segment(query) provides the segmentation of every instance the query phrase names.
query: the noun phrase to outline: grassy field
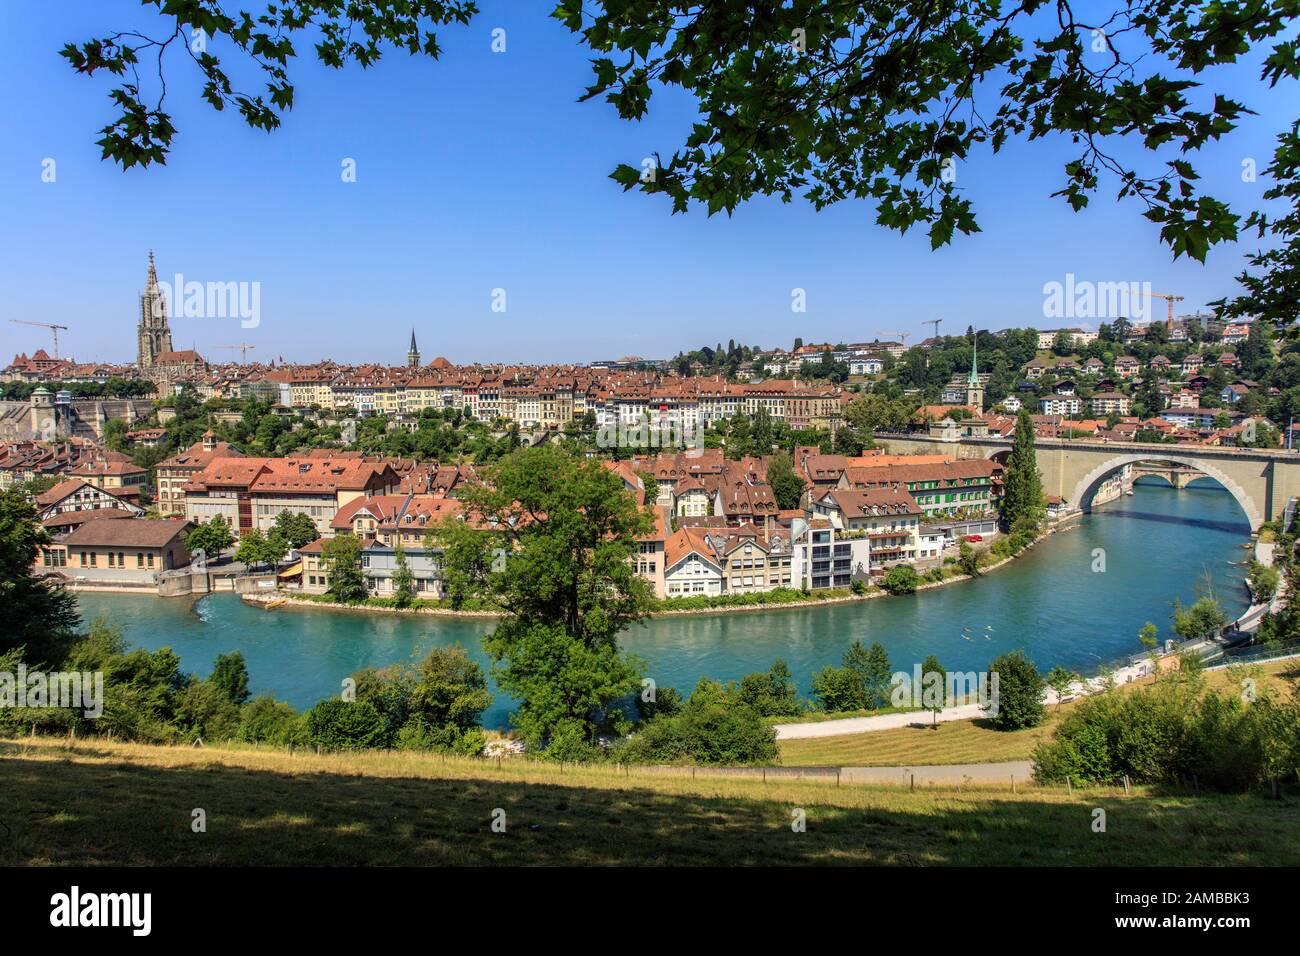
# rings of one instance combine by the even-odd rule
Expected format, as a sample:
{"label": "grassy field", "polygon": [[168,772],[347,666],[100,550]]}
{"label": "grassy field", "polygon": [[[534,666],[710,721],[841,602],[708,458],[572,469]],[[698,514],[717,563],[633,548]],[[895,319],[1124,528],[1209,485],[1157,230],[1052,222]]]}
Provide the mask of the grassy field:
{"label": "grassy field", "polygon": [[[966,720],[941,723],[934,727],[927,725],[839,736],[779,741],[781,764],[791,766],[887,766],[989,762],[1029,759],[1037,742],[1050,736],[1057,719],[1054,711],[1045,724],[1028,730],[1005,732],[994,730],[986,720]],[[917,723],[924,722],[925,714],[918,714]]]}
{"label": "grassy field", "polygon": [[[0,741],[0,865],[398,865],[678,864],[1137,865],[1300,865],[1300,800],[1156,793],[1025,788],[1017,796],[1005,791],[842,787],[817,782],[744,780],[666,775],[601,767],[580,769],[506,760],[500,766],[423,754],[295,755],[249,750],[201,750],[39,739]],[[1107,832],[1092,832],[1093,809],[1107,810]],[[190,826],[196,807],[206,811],[206,832],[195,834]],[[493,833],[490,824],[496,809],[505,810],[506,833]],[[807,832],[792,832],[793,809],[806,812]]]}
{"label": "grassy field", "polygon": [[[1066,702],[1060,710],[1050,705],[1045,723],[1033,729],[1010,732],[997,731],[985,720],[954,721],[931,727],[927,725],[830,737],[788,740],[779,742],[781,764],[792,766],[889,766],[919,764],[948,764],[1030,759],[1037,742],[1050,738],[1058,721],[1075,704]],[[1282,693],[1290,693],[1292,686],[1287,679],[1300,676],[1300,662],[1289,660],[1247,668],[1233,668],[1209,672],[1205,676],[1207,687],[1222,690],[1236,690],[1244,677],[1254,677],[1261,692],[1272,687]],[[924,725],[927,715],[918,713],[916,723]],[[1124,690],[1136,685],[1125,685]]]}

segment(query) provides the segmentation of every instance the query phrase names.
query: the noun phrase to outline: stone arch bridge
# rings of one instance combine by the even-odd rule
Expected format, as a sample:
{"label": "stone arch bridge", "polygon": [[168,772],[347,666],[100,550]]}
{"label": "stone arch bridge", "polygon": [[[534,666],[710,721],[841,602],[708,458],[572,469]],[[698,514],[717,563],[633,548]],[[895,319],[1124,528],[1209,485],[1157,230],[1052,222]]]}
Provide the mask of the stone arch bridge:
{"label": "stone arch bridge", "polygon": [[[1290,498],[1300,495],[1300,454],[1291,451],[1141,443],[1103,442],[1035,438],[1036,454],[1045,493],[1061,497],[1068,507],[1088,511],[1096,489],[1106,478],[1125,465],[1141,462],[1165,462],[1183,471],[1189,469],[1219,482],[1235,497],[1253,528],[1281,516]],[[877,434],[878,441],[887,445],[891,453],[912,454],[945,454],[955,459],[1005,457],[1012,447],[1010,438]],[[1151,473],[1170,471],[1169,466],[1152,469]]]}

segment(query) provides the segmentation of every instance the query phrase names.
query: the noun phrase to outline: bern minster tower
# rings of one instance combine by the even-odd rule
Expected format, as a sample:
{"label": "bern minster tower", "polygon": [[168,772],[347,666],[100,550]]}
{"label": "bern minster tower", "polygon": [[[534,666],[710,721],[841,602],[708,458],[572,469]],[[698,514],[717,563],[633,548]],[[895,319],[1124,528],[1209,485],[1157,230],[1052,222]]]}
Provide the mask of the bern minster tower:
{"label": "bern minster tower", "polygon": [[155,366],[158,356],[173,351],[171,334],[168,324],[166,300],[159,288],[152,251],[150,251],[146,290],[140,298],[141,310],[137,332],[138,340],[137,364],[142,370]]}

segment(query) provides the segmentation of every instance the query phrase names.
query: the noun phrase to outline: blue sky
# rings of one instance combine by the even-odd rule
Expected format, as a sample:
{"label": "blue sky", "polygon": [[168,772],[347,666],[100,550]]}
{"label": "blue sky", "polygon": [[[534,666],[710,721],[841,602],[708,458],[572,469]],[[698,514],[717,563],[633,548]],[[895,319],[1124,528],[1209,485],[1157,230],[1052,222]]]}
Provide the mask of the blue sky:
{"label": "blue sky", "polygon": [[[412,326],[427,361],[585,361],[631,354],[659,357],[720,340],[788,347],[793,338],[859,341],[893,329],[926,335],[925,320],[943,317],[942,331],[1044,324],[1042,284],[1070,274],[1097,281],[1149,281],[1155,290],[1183,294],[1187,312],[1234,289],[1245,246],[1214,249],[1206,265],[1173,259],[1133,203],[1117,204],[1105,189],[1081,215],[1048,195],[1060,186],[1066,144],[1014,144],[996,158],[983,155],[958,168],[958,184],[974,198],[983,232],[932,254],[923,232],[903,236],[875,225],[872,206],[849,202],[819,213],[803,202],[754,201],[731,216],[669,215],[666,199],[624,192],[607,177],[616,164],[671,151],[694,116],[690,102],[680,95],[658,94],[645,123],[625,123],[604,102],[575,102],[589,78],[588,55],[541,5],[486,0],[471,27],[444,29],[441,61],[390,53],[373,69],[324,70],[307,52],[290,68],[297,87],[296,106],[273,135],[252,131],[232,112],[217,114],[198,100],[195,70],[172,53],[167,106],[180,130],[167,166],[125,172],[98,157],[97,132],[111,117],[107,79],[78,77],[56,53],[60,46],[138,23],[158,31],[163,21],[130,0],[6,0],[0,37],[3,131],[0,141],[0,281],[5,289],[0,358],[50,344],[44,330],[10,324],[12,318],[65,323],[61,351],[82,360],[133,361],[134,325],[150,247],[163,277],[261,283],[261,324],[245,330],[233,319],[174,319],[174,344],[220,361],[235,354],[214,347],[245,341],[257,346],[249,358],[402,362]],[[1268,92],[1243,68],[1219,85],[1262,113],[1195,161],[1210,192],[1247,210],[1267,185],[1240,181],[1243,157],[1266,167],[1276,133],[1289,118],[1288,90]],[[791,313],[791,289],[807,290],[807,313]],[[491,30],[506,29],[507,52],[491,52]],[[341,182],[343,159],[356,159],[357,183]],[[45,157],[57,161],[57,182],[40,180]],[[490,309],[495,288],[506,289],[507,312]]]}

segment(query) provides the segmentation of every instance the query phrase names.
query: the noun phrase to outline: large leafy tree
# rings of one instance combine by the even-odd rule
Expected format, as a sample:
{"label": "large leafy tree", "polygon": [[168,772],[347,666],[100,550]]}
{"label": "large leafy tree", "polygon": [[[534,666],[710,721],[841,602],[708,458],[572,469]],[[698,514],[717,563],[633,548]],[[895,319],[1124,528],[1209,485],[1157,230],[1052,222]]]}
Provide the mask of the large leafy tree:
{"label": "large leafy tree", "polygon": [[336,601],[343,602],[359,601],[367,596],[365,579],[360,567],[361,543],[353,534],[343,533],[326,540],[322,546],[322,558],[328,574],[329,584],[327,591]]}
{"label": "large leafy tree", "polygon": [[207,522],[198,524],[186,537],[186,546],[192,554],[202,551],[207,555],[214,558],[233,545],[236,540],[232,532],[230,524],[224,516],[219,514],[214,516]]}
{"label": "large leafy tree", "polygon": [[42,546],[49,543],[49,536],[35,518],[34,509],[17,489],[0,492],[0,654],[24,647],[26,659],[32,663],[49,664],[57,663],[68,646],[70,635],[80,625],[75,598],[56,581],[34,569],[40,558]]}
{"label": "large leafy tree", "polygon": [[309,515],[299,512],[292,512],[286,509],[278,514],[273,525],[274,529],[289,548],[299,549],[317,539],[321,536],[313,520]]}
{"label": "large leafy tree", "polygon": [[785,509],[798,508],[807,484],[794,472],[790,456],[783,451],[772,456],[766,470],[766,479],[780,508]]}
{"label": "large leafy tree", "polygon": [[648,613],[652,599],[649,584],[632,569],[639,537],[653,529],[650,518],[624,489],[621,478],[603,465],[555,446],[517,450],[486,471],[485,478],[460,494],[466,520],[441,530],[440,538],[447,546],[443,561],[459,589],[475,591],[502,608],[506,616],[483,642],[496,664],[494,672],[498,685],[521,702],[513,718],[524,737],[535,745],[561,743],[555,753],[568,753],[594,742],[594,736],[611,715],[611,705],[639,687],[642,663],[619,650],[617,634]]}
{"label": "large leafy tree", "polygon": [[[643,118],[656,91],[678,87],[696,99],[701,118],[668,157],[618,166],[611,176],[626,188],[666,195],[677,212],[699,203],[711,213],[732,210],[753,196],[803,197],[820,208],[849,198],[874,201],[878,223],[901,231],[924,225],[934,248],[978,229],[972,200],[958,189],[955,170],[978,149],[999,150],[1012,138],[1062,137],[1072,145],[1057,194],[1078,211],[1106,181],[1120,199],[1133,199],[1176,254],[1204,260],[1210,245],[1237,238],[1242,217],[1202,190],[1189,156],[1232,131],[1247,107],[1204,84],[1212,69],[1240,62],[1257,46],[1265,49],[1259,77],[1268,86],[1300,75],[1293,32],[1294,0],[1199,2],[1188,0],[1111,0],[1078,13],[1070,1],[939,0],[922,6],[898,1],[718,0],[704,5],[671,0],[561,0],[552,14],[596,53],[586,99],[603,97],[627,120]],[[120,79],[110,92],[116,115],[98,140],[104,154],[125,166],[164,162],[176,129],[164,107],[165,73],[174,58],[188,59],[202,76],[202,97],[216,109],[235,108],[250,126],[273,131],[296,98],[289,72],[300,39],[309,39],[320,62],[336,69],[354,61],[367,68],[390,49],[439,57],[438,27],[467,22],[479,11],[470,0],[299,0],[228,11],[216,0],[143,0],[157,8],[165,25],[153,35],[132,28],[64,46],[62,54],[79,73],[107,72]],[[1279,247],[1255,254],[1240,279],[1246,290],[1228,309],[1295,319],[1300,313],[1300,138],[1295,125],[1283,132],[1267,174],[1275,181],[1264,198],[1291,204],[1290,214],[1274,220],[1255,209],[1243,224]],[[226,59],[232,55],[262,70],[264,90],[238,90]],[[1116,142],[1132,143],[1142,162],[1121,158]],[[147,92],[139,73],[144,64],[158,71]]]}

